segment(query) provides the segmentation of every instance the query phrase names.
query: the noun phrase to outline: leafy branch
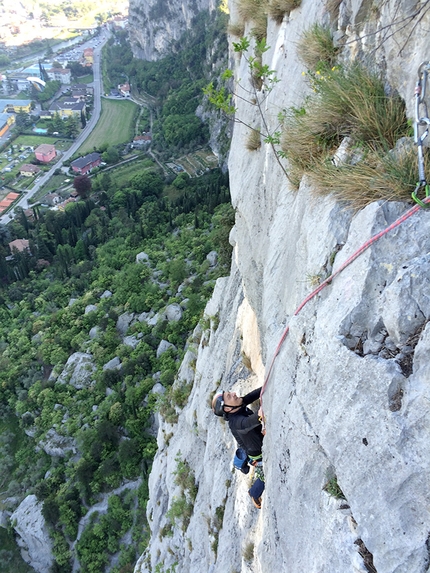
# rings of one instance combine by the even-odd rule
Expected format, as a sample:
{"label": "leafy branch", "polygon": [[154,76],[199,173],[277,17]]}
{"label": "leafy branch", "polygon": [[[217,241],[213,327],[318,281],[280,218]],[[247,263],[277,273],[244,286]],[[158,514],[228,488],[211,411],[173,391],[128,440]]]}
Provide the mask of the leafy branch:
{"label": "leafy branch", "polygon": [[[213,105],[225,115],[234,121],[247,127],[252,131],[258,133],[263,136],[264,142],[270,146],[279,165],[286,177],[291,182],[290,177],[279,159],[286,157],[282,151],[277,150],[275,146],[280,144],[281,131],[279,129],[283,121],[284,114],[278,114],[279,125],[272,132],[269,127],[263,105],[276,84],[280,81],[277,77],[275,70],[271,70],[267,64],[263,64],[263,54],[269,50],[265,38],[255,41],[254,56],[246,55],[251,45],[248,37],[242,37],[239,42],[233,42],[234,51],[244,57],[248,65],[251,88],[247,88],[238,81],[237,86],[247,95],[243,95],[237,90],[230,92],[223,86],[217,89],[212,82],[203,90],[209,101]],[[236,115],[238,109],[233,102],[240,99],[250,105],[256,105],[262,122],[263,130],[257,129]],[[227,68],[221,76],[221,80],[225,82],[233,79],[233,71]]]}

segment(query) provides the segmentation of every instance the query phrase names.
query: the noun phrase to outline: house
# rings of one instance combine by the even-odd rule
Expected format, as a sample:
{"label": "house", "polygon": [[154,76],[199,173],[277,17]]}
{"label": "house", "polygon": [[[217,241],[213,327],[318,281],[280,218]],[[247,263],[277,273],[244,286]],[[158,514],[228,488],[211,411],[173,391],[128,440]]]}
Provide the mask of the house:
{"label": "house", "polygon": [[152,141],[152,136],[149,134],[145,134],[143,135],[134,137],[132,144],[132,147],[137,148],[142,148],[146,147],[150,145]]}
{"label": "house", "polygon": [[0,100],[0,113],[19,113],[21,110],[29,114],[31,110],[31,100]]}
{"label": "house", "polygon": [[127,18],[120,16],[115,16],[113,19],[109,20],[108,25],[109,23],[109,27],[112,31],[116,31],[121,29],[125,29],[128,25],[128,18]]}
{"label": "house", "polygon": [[94,168],[99,166],[101,162],[101,156],[98,152],[94,152],[87,155],[77,159],[71,163],[72,170],[76,173],[83,175],[89,172]]}
{"label": "house", "polygon": [[30,208],[23,211],[24,214],[26,218],[29,222],[34,222],[35,220],[34,212],[33,209]]}
{"label": "house", "polygon": [[72,89],[71,93],[71,97],[77,100],[79,100],[84,101],[86,98],[87,92],[86,88],[78,88],[76,89]]}
{"label": "house", "polygon": [[15,252],[21,252],[30,251],[29,246],[29,241],[26,239],[17,239],[9,243],[9,247],[11,251],[12,255]]}
{"label": "house", "polygon": [[48,163],[56,157],[56,150],[54,145],[48,144],[40,144],[35,150],[35,155],[38,160],[43,163]]}
{"label": "house", "polygon": [[86,90],[87,88],[87,84],[82,83],[78,83],[70,86],[70,88],[72,91],[75,90]]}
{"label": "house", "polygon": [[73,115],[80,117],[83,112],[85,112],[86,106],[85,101],[80,101],[74,98],[70,98],[65,100],[53,102],[50,107],[50,111],[53,113],[58,112],[63,119]]}
{"label": "house", "polygon": [[41,110],[39,114],[39,117],[42,119],[52,119],[54,114],[52,111],[46,110]]}
{"label": "house", "polygon": [[94,88],[85,84],[75,84],[70,87],[70,88],[72,95],[72,97],[80,99],[88,96],[92,96],[94,92]]}
{"label": "house", "polygon": [[41,170],[38,166],[31,164],[23,164],[20,168],[20,174],[25,177],[32,177],[38,174]]}
{"label": "house", "polygon": [[52,208],[52,210],[55,210],[64,211],[66,206],[70,203],[75,202],[77,201],[78,195],[77,193],[76,196],[77,197],[70,197],[65,200]]}
{"label": "house", "polygon": [[50,206],[52,206],[56,205],[61,202],[61,197],[56,193],[50,193],[46,195],[45,195],[43,199],[43,204]]}
{"label": "house", "polygon": [[83,65],[86,66],[92,66],[94,61],[94,52],[93,48],[85,48],[83,54]]}
{"label": "house", "polygon": [[70,84],[71,76],[71,70],[67,68],[52,68],[46,71],[50,80],[56,80],[61,82],[61,84]]}
{"label": "house", "polygon": [[130,86],[128,82],[123,84],[118,85],[118,89],[121,95],[122,95],[125,97],[130,97]]}

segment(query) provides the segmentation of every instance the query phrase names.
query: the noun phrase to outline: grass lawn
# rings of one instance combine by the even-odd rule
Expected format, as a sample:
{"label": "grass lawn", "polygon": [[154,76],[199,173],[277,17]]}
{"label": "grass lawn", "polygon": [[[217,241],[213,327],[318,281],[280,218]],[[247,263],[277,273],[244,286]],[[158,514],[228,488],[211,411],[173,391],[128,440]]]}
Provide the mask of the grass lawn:
{"label": "grass lawn", "polygon": [[24,190],[28,189],[32,187],[34,183],[35,177],[21,177],[18,182],[14,184],[15,188],[22,190]]}
{"label": "grass lawn", "polygon": [[112,180],[118,188],[122,188],[126,186],[131,178],[135,175],[145,170],[157,167],[151,159],[146,158],[142,160],[137,159],[123,166],[107,171],[110,176]]}
{"label": "grass lawn", "polygon": [[56,191],[65,184],[66,179],[69,179],[69,184],[72,184],[73,180],[73,177],[70,177],[63,173],[59,175],[54,175],[50,178],[48,182],[44,184],[42,189],[40,190],[42,193],[38,192],[36,196],[43,196],[48,193]]}
{"label": "grass lawn", "polygon": [[119,101],[102,98],[102,109],[101,116],[95,128],[81,147],[78,152],[79,155],[84,155],[93,151],[94,147],[97,147],[103,144],[113,145],[126,142],[132,140],[134,132],[134,121],[136,109],[136,104],[128,100],[123,100]]}
{"label": "grass lawn", "polygon": [[54,144],[57,149],[62,151],[66,150],[70,147],[73,142],[72,140],[58,139],[58,137],[54,137],[33,135],[19,135],[12,143],[12,145],[22,147],[29,146],[36,147],[42,144]]}
{"label": "grass lawn", "polygon": [[84,84],[88,84],[93,82],[94,81],[93,74],[88,74],[84,76],[79,76],[77,79],[77,83]]}

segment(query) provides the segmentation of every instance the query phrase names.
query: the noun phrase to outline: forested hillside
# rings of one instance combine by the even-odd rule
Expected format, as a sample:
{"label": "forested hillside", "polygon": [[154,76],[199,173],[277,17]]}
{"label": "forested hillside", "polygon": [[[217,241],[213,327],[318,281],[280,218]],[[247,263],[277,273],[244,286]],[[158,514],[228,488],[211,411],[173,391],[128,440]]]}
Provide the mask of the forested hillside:
{"label": "forested hillside", "polygon": [[184,33],[180,41],[172,42],[170,54],[155,63],[134,58],[125,34],[118,32],[105,49],[105,63],[109,62],[108,80],[111,87],[115,87],[126,78],[131,82],[134,96],[142,98],[154,111],[152,128],[154,148],[165,158],[172,154],[187,151],[209,140],[209,126],[201,122],[195,113],[198,106],[202,104],[202,90],[212,77],[214,67],[226,62],[226,30],[228,18],[224,12],[218,11],[216,16],[207,12],[200,13],[195,19],[192,29]]}
{"label": "forested hillside", "polygon": [[[217,168],[193,180],[185,174],[167,178],[155,163],[142,162],[142,171],[118,187],[113,176],[102,172],[92,178],[92,192],[58,212],[35,206],[32,216],[24,213],[1,230],[0,257],[0,440],[0,509],[9,515],[27,494],[35,494],[43,504],[42,513],[48,525],[55,559],[51,571],[66,573],[74,567],[83,572],[131,571],[146,542],[145,515],[148,474],[156,448],[154,410],[170,416],[183,405],[192,387],[172,385],[185,350],[217,278],[229,272],[231,248],[227,239],[235,216],[229,202],[228,175]],[[207,127],[193,115],[200,100],[203,72],[197,70],[200,54],[196,54],[195,82],[180,82],[193,67],[180,51],[162,63],[156,88],[160,96],[152,110],[158,119],[157,147],[165,154],[190,150],[207,140]],[[174,141],[169,139],[169,122],[196,123],[198,134]],[[26,570],[13,548],[1,552],[2,572]],[[130,59],[127,70],[139,69],[139,82],[147,88],[154,79],[156,64],[147,67]],[[115,76],[115,56],[127,49],[124,37],[122,43],[110,46],[107,74]],[[28,239],[29,249],[10,258],[9,242],[14,239]],[[0,529],[0,547],[11,547],[12,529]],[[172,66],[177,70],[176,79],[171,74]]]}

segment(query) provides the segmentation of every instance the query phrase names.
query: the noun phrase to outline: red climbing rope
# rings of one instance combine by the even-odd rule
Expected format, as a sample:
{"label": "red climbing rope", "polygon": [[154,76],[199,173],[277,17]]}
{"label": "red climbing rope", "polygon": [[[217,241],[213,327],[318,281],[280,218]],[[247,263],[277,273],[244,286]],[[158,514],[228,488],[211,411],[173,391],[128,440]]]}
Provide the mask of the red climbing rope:
{"label": "red climbing rope", "polygon": [[[421,205],[415,205],[390,225],[372,237],[367,241],[356,251],[334,272],[327,278],[313,291],[306,297],[295,311],[293,316],[297,316],[306,304],[320,292],[324,288],[333,281],[334,278],[339,274],[373,244],[383,236],[401,224],[421,209]],[[262,398],[269,380],[275,360],[289,331],[289,324],[283,332],[271,361],[260,395],[263,431],[265,427],[264,420],[263,400]],[[423,199],[423,203],[430,203],[430,197]]]}

